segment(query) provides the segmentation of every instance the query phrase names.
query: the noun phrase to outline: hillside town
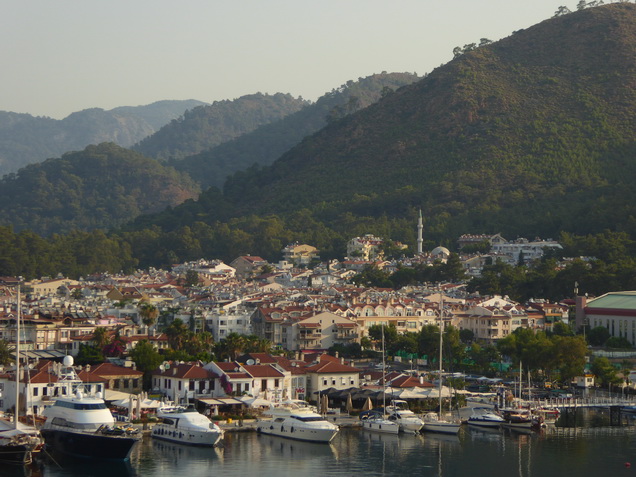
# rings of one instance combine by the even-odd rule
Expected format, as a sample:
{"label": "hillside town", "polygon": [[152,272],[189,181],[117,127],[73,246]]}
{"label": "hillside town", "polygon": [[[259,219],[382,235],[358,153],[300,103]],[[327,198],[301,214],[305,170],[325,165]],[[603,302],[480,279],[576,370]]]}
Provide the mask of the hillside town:
{"label": "hillside town", "polygon": [[[176,321],[194,333],[207,332],[214,343],[239,335],[268,343],[260,353],[243,353],[237,348],[223,361],[200,362],[166,361],[152,373],[151,392],[173,401],[197,399],[216,409],[234,396],[247,395],[273,402],[289,399],[310,399],[327,388],[346,389],[359,386],[365,374],[341,358],[325,353],[336,346],[377,345],[370,338],[370,329],[378,325],[394,327],[398,334],[421,332],[427,326],[451,325],[458,330],[469,330],[476,343],[493,344],[520,328],[549,332],[557,323],[578,326],[584,323],[605,326],[613,336],[625,337],[633,343],[636,321],[626,322],[621,303],[635,298],[629,293],[609,294],[587,304],[584,297],[574,297],[559,304],[539,299],[519,304],[504,296],[481,296],[467,293],[464,282],[404,287],[399,290],[354,286],[349,280],[366,267],[394,268],[414,263],[444,263],[451,253],[443,246],[399,260],[385,260],[381,252],[382,238],[367,235],[349,240],[346,259],[320,262],[318,250],[310,245],[294,243],[285,247],[277,264],[256,256],[239,256],[228,265],[218,260],[202,260],[174,265],[171,270],[147,270],[128,275],[97,274],[77,280],[60,277],[22,282],[20,343],[22,360],[29,365],[21,381],[30,383],[27,411],[38,415],[60,391],[56,385],[63,356],[78,356],[83,347],[93,346],[104,336],[104,344],[116,336],[121,346],[105,363],[81,368],[78,379],[98,385],[116,397],[143,392],[143,374],[129,356],[140,342],[148,342],[161,353],[173,347],[167,328]],[[560,246],[552,241],[518,239],[509,243],[499,234],[491,236],[463,235],[457,243],[460,250],[474,243],[489,242],[493,251],[487,255],[459,255],[466,272],[477,274],[486,259],[517,261],[538,259],[546,248]],[[0,339],[15,348],[18,277],[0,277]],[[9,367],[0,377],[0,410],[8,411],[13,405],[12,377]]]}

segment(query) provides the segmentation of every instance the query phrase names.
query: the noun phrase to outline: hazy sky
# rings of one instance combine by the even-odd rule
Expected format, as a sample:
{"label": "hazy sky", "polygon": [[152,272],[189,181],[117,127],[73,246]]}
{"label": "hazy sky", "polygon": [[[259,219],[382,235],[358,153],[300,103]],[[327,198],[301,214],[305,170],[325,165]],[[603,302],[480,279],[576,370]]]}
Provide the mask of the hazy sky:
{"label": "hazy sky", "polygon": [[274,0],[2,0],[0,12],[0,110],[62,118],[73,112],[92,107],[110,109],[118,106],[141,105],[164,99],[196,99],[208,102],[239,97],[246,94],[283,92],[313,100],[348,80],[383,72],[414,72],[421,75],[452,59],[452,49],[485,38],[495,41],[553,16],[561,4],[575,10],[577,0]]}

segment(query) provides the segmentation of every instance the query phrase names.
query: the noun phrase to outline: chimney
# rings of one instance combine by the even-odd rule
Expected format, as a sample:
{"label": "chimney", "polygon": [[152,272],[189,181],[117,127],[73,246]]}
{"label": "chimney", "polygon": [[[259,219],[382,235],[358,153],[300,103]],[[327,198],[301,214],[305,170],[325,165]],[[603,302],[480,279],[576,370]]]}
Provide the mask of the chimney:
{"label": "chimney", "polygon": [[173,370],[173,375],[176,375],[177,373],[177,368],[176,366],[172,368]]}
{"label": "chimney", "polygon": [[341,357],[340,360],[340,364],[344,365],[345,363],[344,357]]}

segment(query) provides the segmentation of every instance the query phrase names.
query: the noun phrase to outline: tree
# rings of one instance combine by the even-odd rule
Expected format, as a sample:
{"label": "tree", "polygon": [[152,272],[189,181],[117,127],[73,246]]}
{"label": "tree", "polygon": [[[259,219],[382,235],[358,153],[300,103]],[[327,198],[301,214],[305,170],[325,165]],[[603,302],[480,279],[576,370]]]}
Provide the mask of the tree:
{"label": "tree", "polygon": [[234,361],[242,353],[245,348],[246,342],[245,337],[237,333],[229,333],[227,337],[218,342],[215,349],[216,353],[220,359],[228,358]]}
{"label": "tree", "polygon": [[180,319],[176,317],[172,322],[164,331],[168,338],[168,342],[170,346],[173,350],[180,350],[184,349],[185,342],[189,334],[189,330],[186,324]]}
{"label": "tree", "polygon": [[610,337],[611,336],[609,330],[603,326],[596,326],[589,331],[585,336],[588,343],[593,346],[603,346]]}
{"label": "tree", "polygon": [[552,328],[552,333],[553,335],[562,336],[573,336],[574,334],[573,330],[566,324],[560,321],[556,322]]}
{"label": "tree", "polygon": [[14,360],[11,354],[11,349],[10,349],[8,341],[1,339],[0,342],[0,365],[5,366],[11,364]]}
{"label": "tree", "polygon": [[590,369],[595,376],[596,383],[602,386],[607,386],[610,384],[618,384],[621,379],[617,376],[616,369],[606,357],[596,357],[591,364]]}
{"label": "tree", "polygon": [[184,285],[189,288],[193,287],[198,285],[200,281],[198,273],[194,270],[191,269],[186,272]]}
{"label": "tree", "polygon": [[93,333],[93,337],[91,341],[97,349],[101,350],[111,341],[108,330],[103,327],[96,327]]}
{"label": "tree", "polygon": [[605,341],[605,347],[609,348],[626,349],[632,349],[632,344],[624,337],[611,337]]}
{"label": "tree", "polygon": [[562,383],[567,384],[571,382],[574,377],[582,375],[586,364],[585,358],[587,351],[586,341],[580,336],[555,336],[553,339],[554,346],[553,348],[556,352],[560,378]]}
{"label": "tree", "polygon": [[382,346],[382,337],[384,334],[384,346],[387,351],[398,338],[398,333],[395,324],[392,323],[387,326],[381,325],[373,325],[369,327],[368,332],[369,336],[376,344],[376,349]]}
{"label": "tree", "polygon": [[472,343],[473,342],[475,337],[474,332],[468,329],[464,328],[459,331],[460,338],[463,343],[468,344]]}
{"label": "tree", "polygon": [[152,344],[147,340],[141,340],[129,354],[136,365],[137,369],[144,373],[143,379],[144,385],[144,389],[147,390],[152,388],[152,372],[156,370],[163,361],[163,358]]}
{"label": "tree", "polygon": [[149,329],[156,321],[159,315],[159,311],[156,306],[147,302],[142,302],[138,308],[139,314],[143,323],[147,328],[147,333],[149,336]]}
{"label": "tree", "polygon": [[101,349],[94,345],[84,344],[80,344],[79,347],[78,353],[75,359],[75,363],[78,365],[91,365],[98,364],[104,362],[104,356]]}

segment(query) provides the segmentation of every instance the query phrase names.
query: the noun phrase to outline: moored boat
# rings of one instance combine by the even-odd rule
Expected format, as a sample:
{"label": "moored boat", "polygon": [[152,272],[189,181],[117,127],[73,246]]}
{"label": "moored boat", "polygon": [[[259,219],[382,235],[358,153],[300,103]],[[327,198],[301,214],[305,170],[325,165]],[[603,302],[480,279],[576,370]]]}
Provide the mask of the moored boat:
{"label": "moored boat", "polygon": [[371,413],[361,420],[362,428],[365,430],[384,433],[394,434],[398,434],[400,430],[400,424],[394,419],[392,420],[379,413]]}
{"label": "moored boat", "polygon": [[[41,431],[47,445],[56,451],[76,457],[88,458],[122,460],[127,459],[134,445],[140,438],[137,429],[117,427],[113,416],[99,393],[94,396],[85,396],[78,387],[74,394],[68,393],[57,398],[54,405],[44,410],[43,415],[46,419]],[[63,361],[67,369],[64,376],[70,377],[70,382],[77,382],[77,377],[72,369],[73,359],[68,355]]]}
{"label": "moored boat", "polygon": [[329,422],[322,416],[309,409],[291,405],[286,405],[271,408],[264,413],[272,417],[269,419],[259,420],[257,424],[257,432],[264,434],[306,441],[327,443],[331,441],[339,431],[338,426]]}
{"label": "moored boat", "polygon": [[468,425],[483,428],[499,428],[505,421],[502,417],[494,412],[490,409],[486,408],[474,408],[472,413],[467,422]]}
{"label": "moored boat", "polygon": [[407,407],[407,402],[400,400],[393,400],[386,410],[387,412],[388,419],[396,422],[399,426],[399,431],[407,433],[418,433],[422,428],[424,424],[423,420]]}
{"label": "moored boat", "polygon": [[531,415],[528,410],[520,409],[501,409],[500,411],[504,420],[502,426],[513,429],[530,430],[533,426],[533,420]]}
{"label": "moored boat", "polygon": [[151,433],[152,437],[158,439],[186,445],[209,447],[215,446],[223,437],[223,432],[221,428],[191,407],[187,409],[175,409],[167,411],[158,410],[157,417],[161,418],[162,422],[153,426]]}

